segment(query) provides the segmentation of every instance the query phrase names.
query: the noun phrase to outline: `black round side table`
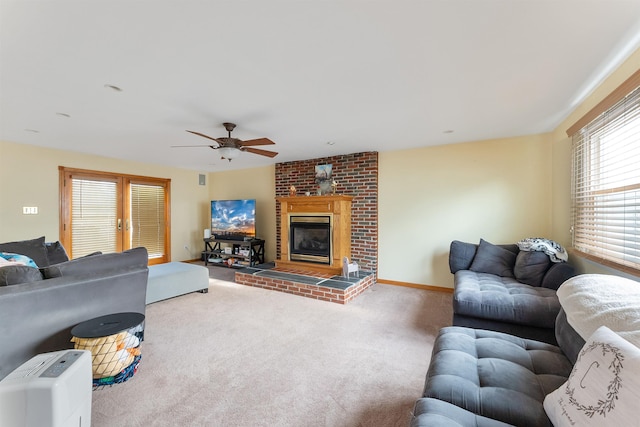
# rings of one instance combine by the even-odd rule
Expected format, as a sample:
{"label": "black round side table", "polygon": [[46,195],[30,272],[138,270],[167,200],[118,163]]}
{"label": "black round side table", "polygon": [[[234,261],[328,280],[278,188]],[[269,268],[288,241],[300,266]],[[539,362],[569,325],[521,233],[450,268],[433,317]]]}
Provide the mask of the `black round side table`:
{"label": "black round side table", "polygon": [[74,337],[83,338],[95,338],[109,336],[135,327],[141,324],[145,318],[144,314],[131,312],[126,312],[107,315],[95,318],[82,322],[71,329],[71,333]]}
{"label": "black round side table", "polygon": [[141,356],[139,347],[143,337],[143,324],[145,317],[142,313],[124,312],[97,317],[80,323],[71,329],[72,340],[76,349],[91,351],[92,355],[93,383],[94,387],[124,382],[133,376],[137,369]]}

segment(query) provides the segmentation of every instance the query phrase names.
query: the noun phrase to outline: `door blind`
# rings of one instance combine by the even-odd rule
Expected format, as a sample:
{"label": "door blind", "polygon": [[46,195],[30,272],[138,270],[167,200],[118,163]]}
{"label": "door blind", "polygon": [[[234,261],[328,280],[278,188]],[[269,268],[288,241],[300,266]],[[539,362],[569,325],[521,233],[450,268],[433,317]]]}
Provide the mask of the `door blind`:
{"label": "door blind", "polygon": [[640,269],[640,87],[638,87],[616,104],[574,134],[572,138],[572,237],[574,249],[601,260],[634,269]]}
{"label": "door blind", "polygon": [[117,184],[114,182],[72,178],[72,255],[76,258],[98,251],[108,253],[117,251],[116,232],[118,216],[117,209]]}
{"label": "door blind", "polygon": [[165,191],[164,186],[130,183],[130,215],[131,221],[130,240],[130,247],[135,247],[142,246],[146,247],[150,258],[158,258],[164,256],[165,240],[165,220],[164,216],[165,208]]}

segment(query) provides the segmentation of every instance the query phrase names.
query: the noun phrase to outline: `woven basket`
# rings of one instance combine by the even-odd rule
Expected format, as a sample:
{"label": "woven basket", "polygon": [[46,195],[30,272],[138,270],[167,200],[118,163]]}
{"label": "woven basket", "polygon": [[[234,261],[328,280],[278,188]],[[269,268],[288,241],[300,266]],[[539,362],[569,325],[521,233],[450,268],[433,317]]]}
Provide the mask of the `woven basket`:
{"label": "woven basket", "polygon": [[132,363],[136,355],[140,354],[139,347],[139,340],[133,335],[126,331],[109,336],[94,338],[82,338],[74,337],[70,340],[74,343],[74,349],[89,350],[92,354],[92,367],[94,379],[115,376]]}

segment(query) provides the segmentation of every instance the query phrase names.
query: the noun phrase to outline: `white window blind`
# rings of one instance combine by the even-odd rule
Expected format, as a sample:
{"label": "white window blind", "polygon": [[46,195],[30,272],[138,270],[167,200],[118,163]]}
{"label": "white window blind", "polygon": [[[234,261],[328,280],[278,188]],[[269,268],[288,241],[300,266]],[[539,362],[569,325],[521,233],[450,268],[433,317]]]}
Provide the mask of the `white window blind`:
{"label": "white window blind", "polygon": [[640,86],[617,103],[579,130],[573,135],[572,160],[572,215],[573,247],[583,253],[604,261],[640,270]]}
{"label": "white window blind", "polygon": [[153,185],[138,184],[130,183],[130,215],[131,221],[130,240],[130,247],[134,247],[143,246],[147,248],[149,258],[158,258],[164,256],[165,240],[165,221],[164,217],[165,207],[165,190],[163,186]]}
{"label": "white window blind", "polygon": [[98,251],[108,253],[117,251],[116,232],[118,215],[117,210],[117,184],[113,182],[73,178],[72,183],[72,249],[73,257],[77,258]]}

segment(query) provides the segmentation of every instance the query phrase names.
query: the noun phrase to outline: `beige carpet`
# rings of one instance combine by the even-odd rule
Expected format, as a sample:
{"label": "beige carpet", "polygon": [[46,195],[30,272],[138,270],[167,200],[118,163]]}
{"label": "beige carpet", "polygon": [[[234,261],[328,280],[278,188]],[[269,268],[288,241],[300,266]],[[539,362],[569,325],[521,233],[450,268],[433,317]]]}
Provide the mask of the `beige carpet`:
{"label": "beige carpet", "polygon": [[93,392],[92,426],[376,426],[408,426],[414,401],[420,396],[434,338],[439,328],[451,322],[451,294],[376,284],[346,306],[241,285],[211,278],[208,294],[195,293],[147,305],[145,339],[142,345],[142,360],[137,374],[127,382]]}

